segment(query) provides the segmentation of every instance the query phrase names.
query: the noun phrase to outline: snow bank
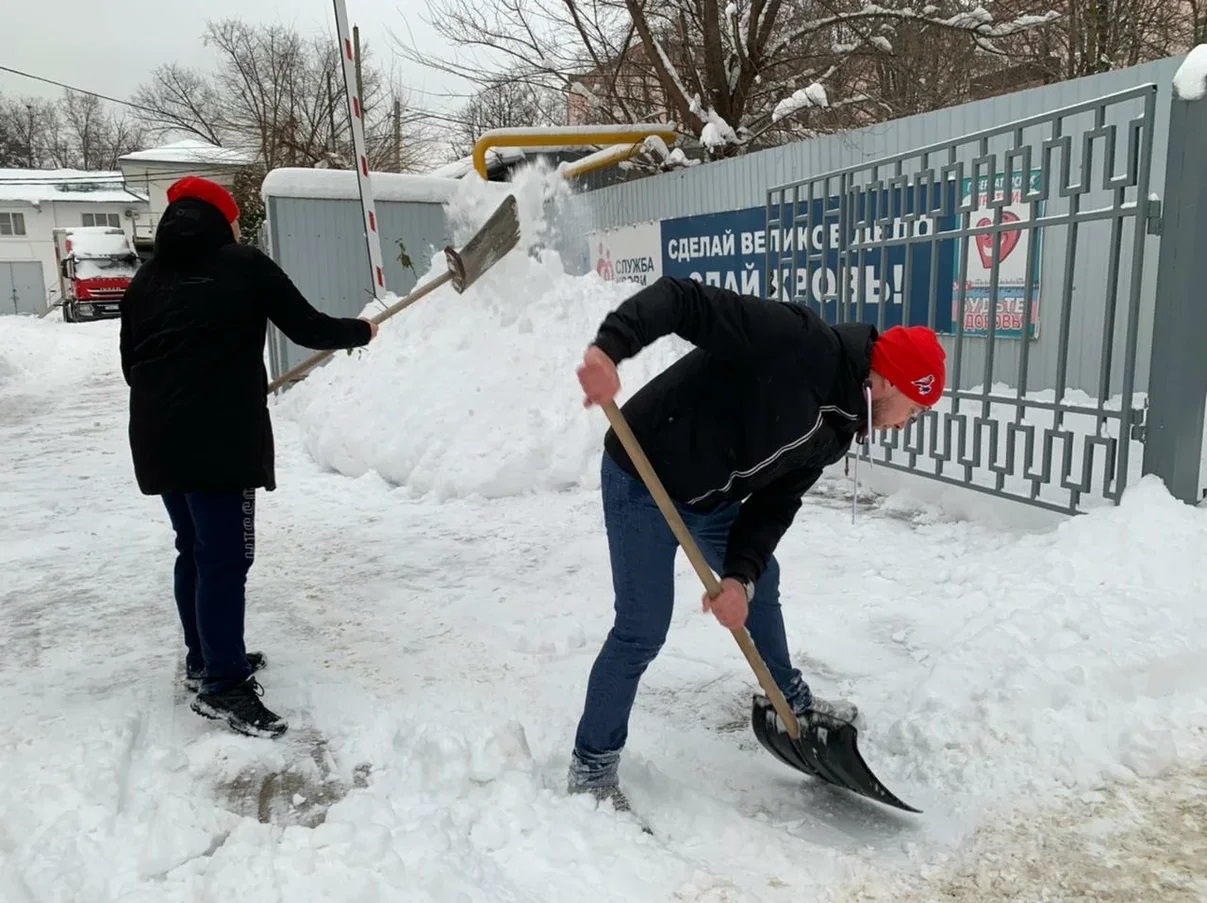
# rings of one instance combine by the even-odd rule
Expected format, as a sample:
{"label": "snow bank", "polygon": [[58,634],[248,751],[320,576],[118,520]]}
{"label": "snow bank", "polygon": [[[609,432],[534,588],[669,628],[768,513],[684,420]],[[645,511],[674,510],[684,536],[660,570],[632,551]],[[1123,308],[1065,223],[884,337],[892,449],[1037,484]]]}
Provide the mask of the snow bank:
{"label": "snow bank", "polygon": [[[1201,654],[1207,631],[1207,612],[1196,601],[1207,588],[1207,578],[1187,566],[1207,541],[1207,512],[1176,502],[1153,476],[1127,491],[1123,504],[1064,522],[1054,530],[1015,536],[970,525],[938,524],[916,533],[911,543],[885,552],[900,592],[882,606],[882,615],[898,623],[891,638],[898,651],[881,661],[865,656],[864,668],[886,667],[895,673],[866,698],[870,711],[895,722],[875,741],[882,751],[901,757],[898,776],[925,789],[932,803],[976,800],[976,807],[1037,798],[1057,790],[1085,789],[1105,779],[1130,780],[1152,776],[1202,745],[1193,730],[1207,722],[1207,661]],[[917,553],[926,564],[906,562]]]}
{"label": "snow bank", "polygon": [[64,324],[58,311],[41,319],[26,315],[0,315],[0,386],[20,389],[22,383],[67,386],[92,376],[111,374],[120,370],[120,355],[118,342],[119,322],[115,319],[83,324]]}
{"label": "snow bank", "polygon": [[[584,410],[575,370],[604,315],[631,294],[635,287],[607,282],[592,273],[583,277],[568,276],[557,254],[541,247],[555,235],[556,219],[544,213],[555,208],[565,183],[545,168],[525,170],[513,186],[519,206],[524,244],[490,270],[462,296],[445,287],[383,324],[378,340],[361,354],[340,355],[284,396],[279,412],[301,424],[306,449],[321,465],[354,478],[370,471],[419,495],[500,497],[525,492],[594,484],[598,477],[598,455],[606,420],[597,409]],[[479,180],[462,182],[448,209],[457,244],[463,242],[495,208],[497,201]],[[630,393],[686,350],[686,345],[672,336],[621,367],[622,387]],[[442,254],[432,257],[430,273],[444,270]]]}
{"label": "snow bank", "polygon": [[1207,44],[1200,44],[1191,50],[1175,74],[1173,82],[1176,97],[1186,101],[1198,101],[1207,96]]}
{"label": "snow bank", "polygon": [[[265,701],[290,719],[291,731],[278,742],[238,737],[188,711],[171,583],[172,535],[157,499],[140,499],[132,481],[125,430],[127,394],[117,370],[117,326],[0,316],[0,359],[23,380],[0,390],[0,571],[6,579],[0,613],[0,801],[0,900],[168,901],[205,899],[531,901],[602,900],[789,901],[866,899],[838,885],[899,868],[921,900],[950,898],[925,886],[925,873],[974,828],[1012,811],[1030,836],[1068,845],[1067,815],[1050,816],[1052,804],[1088,799],[1108,782],[1146,782],[1174,760],[1201,761],[1207,750],[1207,577],[1196,556],[1207,544],[1207,510],[1179,504],[1151,477],[1130,489],[1123,503],[1041,530],[1009,530],[927,516],[892,504],[869,505],[852,526],[845,484],[828,480],[811,493],[777,551],[783,574],[783,613],[794,658],[818,693],[853,699],[868,719],[859,747],[881,779],[925,814],[909,817],[833,791],[774,762],[748,734],[752,674],[728,633],[698,607],[698,580],[678,558],[677,603],[664,651],[643,679],[620,777],[655,835],[565,792],[565,770],[591,662],[612,621],[607,551],[595,493],[542,493],[504,500],[405,500],[371,477],[357,482],[320,473],[298,449],[298,426],[281,417],[277,460],[282,487],[263,508],[263,555],[249,578],[248,640],[269,652]],[[505,262],[518,282],[430,298],[390,323],[364,358],[342,357],[284,398],[307,433],[337,416],[350,454],[376,453],[388,464],[427,454],[410,472],[450,490],[527,483],[520,452],[553,454],[573,476],[571,448],[603,430],[602,415],[581,410],[572,369],[600,311],[623,294],[597,279],[569,280],[538,247],[545,185],[519,184],[528,249]],[[985,851],[979,875],[992,876],[994,860],[1042,880],[1042,867],[1007,839]],[[452,211],[466,230],[491,210],[466,191]],[[646,371],[641,360],[621,370],[630,392]],[[1135,874],[1160,875],[1164,864],[1133,861]],[[539,484],[557,485],[539,461],[530,468]],[[1169,812],[1171,832],[1187,813]]]}

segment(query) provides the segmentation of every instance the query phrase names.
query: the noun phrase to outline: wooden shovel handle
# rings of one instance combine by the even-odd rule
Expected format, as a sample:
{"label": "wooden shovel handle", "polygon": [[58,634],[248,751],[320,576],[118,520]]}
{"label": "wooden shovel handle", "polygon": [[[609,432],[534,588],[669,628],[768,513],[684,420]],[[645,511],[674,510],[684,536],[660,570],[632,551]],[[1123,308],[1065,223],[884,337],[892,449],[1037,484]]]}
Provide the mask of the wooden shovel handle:
{"label": "wooden shovel handle", "polygon": [[[449,270],[410,293],[372,318],[372,323],[379,324],[392,317],[452,279],[455,273]],[[336,353],[336,349],[316,353],[277,378],[267,387],[270,393],[303,375]]]}
{"label": "wooden shovel handle", "polygon": [[[622,414],[613,401],[601,405],[607,417],[704,586],[709,598],[715,598],[721,591],[720,583],[716,578]],[[763,688],[793,739],[798,739],[800,733],[798,720],[763,661],[745,627],[730,630]]]}

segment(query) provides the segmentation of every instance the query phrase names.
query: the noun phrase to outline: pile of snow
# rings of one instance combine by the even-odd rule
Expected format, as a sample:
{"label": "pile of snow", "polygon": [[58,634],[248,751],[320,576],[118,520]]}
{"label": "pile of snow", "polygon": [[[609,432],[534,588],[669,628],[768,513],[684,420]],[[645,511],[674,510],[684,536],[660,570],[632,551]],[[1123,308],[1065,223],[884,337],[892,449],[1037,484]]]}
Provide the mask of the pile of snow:
{"label": "pile of snow", "polygon": [[1207,96],[1207,44],[1200,44],[1191,50],[1177,71],[1173,80],[1175,96],[1186,101],[1198,101]]}
{"label": "pile of snow", "polygon": [[[556,253],[542,246],[553,237],[557,219],[544,214],[556,205],[565,182],[544,167],[525,170],[512,185],[518,204],[524,242],[461,295],[445,286],[383,324],[378,339],[361,353],[339,355],[283,396],[279,412],[301,424],[305,450],[325,467],[353,477],[370,471],[419,495],[500,497],[535,490],[554,490],[597,483],[600,441],[608,422],[597,409],[584,410],[575,371],[604,316],[634,292],[634,286],[604,281],[595,274],[569,276]],[[463,242],[498,205],[495,187],[468,180],[449,207],[457,245]],[[686,350],[686,344],[671,336],[620,367],[626,397]],[[429,276],[444,271],[443,255],[433,256]]]}
{"label": "pile of snow", "polygon": [[0,386],[24,391],[27,385],[68,386],[82,379],[110,373],[120,366],[119,337],[120,321],[113,319],[84,324],[65,324],[57,311],[41,319],[26,315],[0,315]]}

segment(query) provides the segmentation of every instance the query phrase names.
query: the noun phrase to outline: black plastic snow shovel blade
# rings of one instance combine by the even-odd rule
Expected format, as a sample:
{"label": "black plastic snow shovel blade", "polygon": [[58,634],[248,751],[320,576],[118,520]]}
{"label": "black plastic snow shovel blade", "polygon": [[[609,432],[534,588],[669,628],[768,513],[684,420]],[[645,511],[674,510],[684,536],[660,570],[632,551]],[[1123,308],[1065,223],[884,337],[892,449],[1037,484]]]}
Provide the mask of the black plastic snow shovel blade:
{"label": "black plastic snow shovel blade", "polygon": [[783,727],[770,700],[764,695],[754,694],[751,726],[757,739],[774,757],[790,767],[831,784],[901,810],[917,813],[921,811],[903,802],[883,785],[866,764],[857,747],[857,729],[849,724],[835,729],[801,722],[801,737],[795,742]]}
{"label": "black plastic snow shovel blade", "polygon": [[446,261],[452,276],[453,288],[461,293],[518,244],[520,233],[515,195],[509,194],[482,227],[459,251],[450,246],[445,248]]}

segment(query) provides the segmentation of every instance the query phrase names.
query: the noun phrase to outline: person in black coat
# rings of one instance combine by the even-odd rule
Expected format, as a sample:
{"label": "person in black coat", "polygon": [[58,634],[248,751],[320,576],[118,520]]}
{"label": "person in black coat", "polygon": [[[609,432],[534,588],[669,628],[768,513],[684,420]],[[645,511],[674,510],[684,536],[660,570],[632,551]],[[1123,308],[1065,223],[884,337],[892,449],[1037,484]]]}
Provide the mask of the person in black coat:
{"label": "person in black coat", "polygon": [[[829,466],[842,460],[855,440],[881,429],[900,429],[941,400],[946,380],[945,352],[933,330],[923,326],[895,326],[882,333],[867,323],[828,324],[808,307],[748,296],[688,279],[664,277],[638,291],[604,318],[577,372],[587,405],[612,403],[621,389],[617,366],[665,336],[676,335],[696,346],[639,389],[621,411],[720,582],[721,593],[701,602],[726,629],[746,628],[772,677],[799,718],[831,728],[860,720],[858,707],[846,700],[818,698],[791,660],[780,603],[780,571],[774,552],[802,506],[802,498]],[[640,679],[666,640],[673,612],[677,540],[613,429],[607,430],[601,464],[601,494],[612,569],[615,620],[589,673],[568,774],[568,791],[590,793],[624,811],[630,805],[618,781],[618,768]]]}
{"label": "person in black coat", "polygon": [[200,715],[225,721],[239,733],[278,737],[289,725],[260,702],[261,688],[252,674],[264,665],[263,654],[246,652],[244,644],[245,583],[254,558],[256,489],[276,489],[273,436],[268,407],[264,350],[269,319],[297,344],[319,351],[366,346],[376,334],[377,325],[361,318],[332,318],[314,309],[270,257],[239,241],[238,206],[228,191],[212,181],[192,176],[177,181],[168,190],[169,203],[156,230],[154,256],[137,271],[121,303],[120,353],[123,373],[129,388],[129,438],[135,476],[142,494],[161,496],[176,535],[174,590],[186,646],[186,685],[198,692],[190,707]]}

